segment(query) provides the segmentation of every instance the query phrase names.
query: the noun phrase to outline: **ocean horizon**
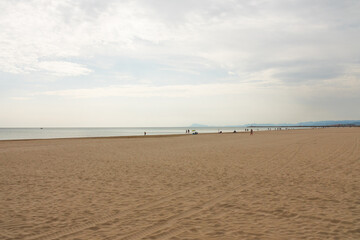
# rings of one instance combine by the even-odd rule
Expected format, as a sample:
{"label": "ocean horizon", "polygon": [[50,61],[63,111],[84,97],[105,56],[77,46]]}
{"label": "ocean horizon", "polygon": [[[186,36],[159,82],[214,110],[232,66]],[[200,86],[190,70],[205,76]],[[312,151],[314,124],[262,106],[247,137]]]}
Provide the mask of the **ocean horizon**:
{"label": "ocean horizon", "polygon": [[[237,132],[245,132],[246,127],[55,127],[43,128],[0,128],[0,140],[11,140],[34,139],[43,139],[66,138],[75,138],[98,137],[134,136],[143,136],[145,131],[147,135],[163,135],[182,134],[186,134],[186,130],[197,131],[199,134],[204,133],[217,133],[221,130],[223,133],[236,131]],[[274,127],[257,127],[253,128],[255,131],[274,130]]]}

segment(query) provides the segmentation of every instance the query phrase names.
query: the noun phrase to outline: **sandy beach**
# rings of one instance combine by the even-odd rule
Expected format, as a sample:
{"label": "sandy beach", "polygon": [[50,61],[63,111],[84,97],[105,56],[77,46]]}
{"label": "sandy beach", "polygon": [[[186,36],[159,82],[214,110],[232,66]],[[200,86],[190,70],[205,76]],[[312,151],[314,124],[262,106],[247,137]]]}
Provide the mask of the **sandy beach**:
{"label": "sandy beach", "polygon": [[248,133],[208,134],[156,137],[59,139],[47,140],[0,141],[0,239],[48,240],[53,239],[258,239],[360,239],[360,128],[328,128],[318,129],[256,132],[251,137]]}

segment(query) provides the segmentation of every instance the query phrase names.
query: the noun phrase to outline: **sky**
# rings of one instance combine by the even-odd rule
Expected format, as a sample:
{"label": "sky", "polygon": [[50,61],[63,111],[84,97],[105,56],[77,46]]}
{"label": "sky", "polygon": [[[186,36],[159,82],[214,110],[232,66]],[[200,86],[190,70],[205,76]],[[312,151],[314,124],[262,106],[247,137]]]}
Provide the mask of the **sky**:
{"label": "sky", "polygon": [[294,123],[307,121],[360,119],[360,1],[356,0],[267,0],[180,0],[103,0],[0,0],[0,127],[164,127],[187,126],[196,123],[217,126],[257,123]]}

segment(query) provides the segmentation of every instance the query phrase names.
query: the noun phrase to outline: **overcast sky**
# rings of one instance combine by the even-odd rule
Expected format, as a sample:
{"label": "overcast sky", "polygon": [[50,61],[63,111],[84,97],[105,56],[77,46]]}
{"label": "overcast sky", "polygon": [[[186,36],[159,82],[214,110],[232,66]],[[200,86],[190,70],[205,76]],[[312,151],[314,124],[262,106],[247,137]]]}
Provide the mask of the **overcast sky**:
{"label": "overcast sky", "polygon": [[225,125],[255,123],[294,123],[303,121],[360,119],[360,0],[298,0],[253,0],[196,0],[136,0],[132,1],[62,0],[0,0],[0,127],[70,127],[188,126],[193,123],[212,125]]}

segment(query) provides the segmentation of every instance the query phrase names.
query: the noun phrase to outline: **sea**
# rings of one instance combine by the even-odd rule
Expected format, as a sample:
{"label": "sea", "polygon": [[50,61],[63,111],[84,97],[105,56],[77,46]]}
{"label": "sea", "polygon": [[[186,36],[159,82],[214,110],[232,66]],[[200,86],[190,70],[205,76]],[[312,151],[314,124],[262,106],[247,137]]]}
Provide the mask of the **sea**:
{"label": "sea", "polygon": [[[203,133],[217,133],[221,131],[224,133],[229,132],[245,132],[246,128],[242,127],[138,127],[134,128],[126,127],[102,128],[47,128],[0,128],[0,140],[10,140],[33,139],[44,139],[67,138],[99,137],[129,136],[143,136],[145,131],[147,135],[163,135],[182,134],[186,134],[186,130],[190,130],[190,133],[196,132],[200,134]],[[273,130],[276,128],[260,127],[252,129],[255,131]]]}

